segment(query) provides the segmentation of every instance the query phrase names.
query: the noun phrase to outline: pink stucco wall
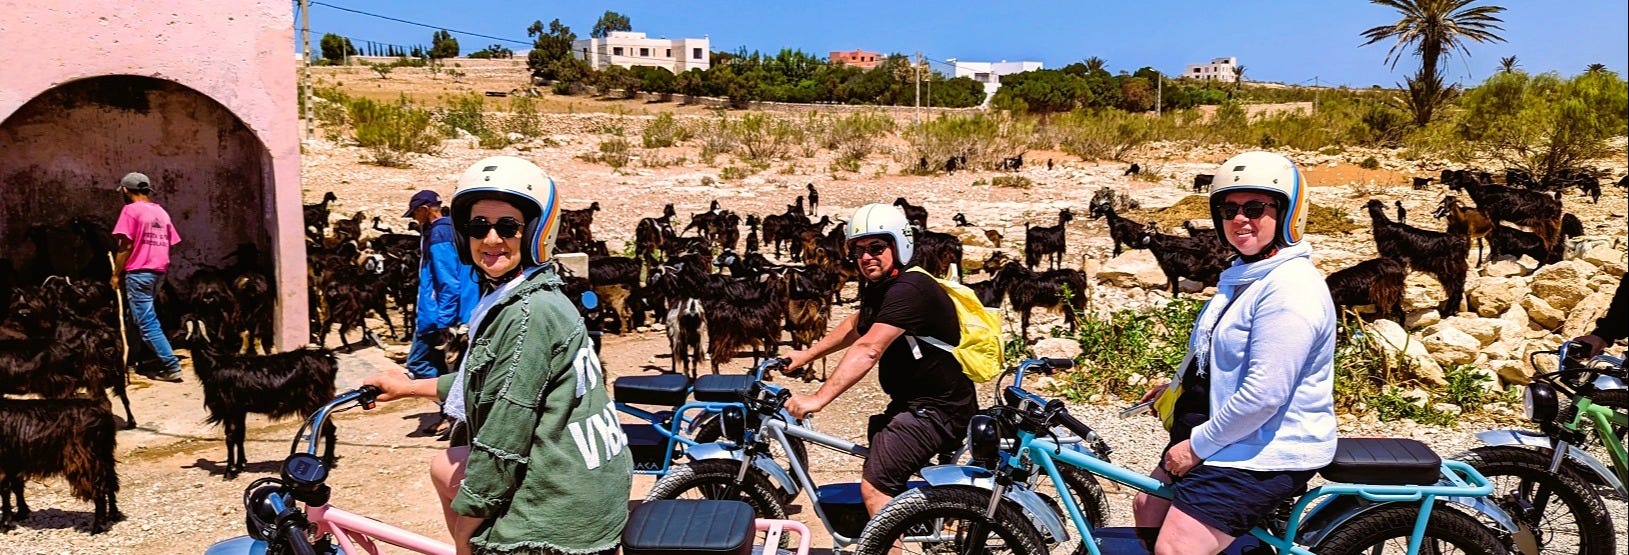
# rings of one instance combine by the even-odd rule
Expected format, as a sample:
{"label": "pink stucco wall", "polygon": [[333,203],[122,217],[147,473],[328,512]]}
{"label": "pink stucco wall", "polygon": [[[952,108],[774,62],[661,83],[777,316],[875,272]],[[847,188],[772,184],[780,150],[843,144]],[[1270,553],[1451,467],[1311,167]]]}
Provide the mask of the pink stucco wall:
{"label": "pink stucco wall", "polygon": [[[307,292],[301,211],[297,89],[291,6],[287,0],[228,1],[190,0],[31,2],[0,0],[0,51],[7,55],[0,67],[0,123],[5,121],[32,99],[53,88],[79,80],[108,75],[136,75],[171,81],[213,100],[243,124],[263,148],[260,180],[263,201],[258,208],[276,267],[274,278],[279,296],[274,340],[284,349],[307,343]],[[70,166],[96,154],[96,150],[62,144],[63,157],[34,156]],[[194,157],[221,150],[240,156],[243,142],[218,139],[222,147],[196,149]],[[179,141],[218,140],[201,132],[195,136],[167,137]],[[105,167],[118,161],[98,160],[86,167]],[[98,133],[96,129],[66,129],[70,133]],[[191,120],[208,121],[212,118],[177,114]],[[220,187],[240,186],[244,183],[218,183]],[[180,125],[179,129],[195,129],[198,125]]]}

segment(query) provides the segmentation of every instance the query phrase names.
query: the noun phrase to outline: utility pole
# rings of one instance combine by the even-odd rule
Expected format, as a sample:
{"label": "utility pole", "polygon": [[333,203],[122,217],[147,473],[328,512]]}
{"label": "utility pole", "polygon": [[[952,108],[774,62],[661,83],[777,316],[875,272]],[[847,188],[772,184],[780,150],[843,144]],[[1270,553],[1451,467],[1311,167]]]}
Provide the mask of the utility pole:
{"label": "utility pole", "polygon": [[1314,91],[1313,114],[1317,113],[1318,102],[1321,91],[1319,87],[1319,77],[1315,75],[1314,80]]}
{"label": "utility pole", "polygon": [[312,112],[312,89],[310,71],[310,64],[309,17],[309,0],[300,0],[300,14],[301,36],[303,48],[301,71],[302,94],[304,107],[302,116],[304,120],[303,128],[304,132],[302,139],[309,140],[314,134]]}
{"label": "utility pole", "polygon": [[920,51],[917,51],[913,68],[913,74],[915,82],[915,122],[919,124],[921,113],[921,82],[920,67],[922,55]]}
{"label": "utility pole", "polygon": [[1156,90],[1156,118],[1162,117],[1162,101],[1163,75],[1156,69],[1156,81],[1157,85]]}

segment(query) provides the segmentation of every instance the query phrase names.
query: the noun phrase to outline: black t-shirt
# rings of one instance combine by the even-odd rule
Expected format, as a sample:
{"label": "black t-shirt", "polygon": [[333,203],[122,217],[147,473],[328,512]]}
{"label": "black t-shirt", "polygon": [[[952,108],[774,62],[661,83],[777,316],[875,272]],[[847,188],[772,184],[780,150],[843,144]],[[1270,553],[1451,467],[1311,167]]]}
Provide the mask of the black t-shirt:
{"label": "black t-shirt", "polygon": [[[929,406],[953,419],[970,418],[977,408],[974,386],[951,353],[922,341],[917,341],[922,357],[917,360],[906,337],[901,335],[883,353],[877,366],[880,386],[891,398],[889,411],[912,410]],[[856,331],[861,335],[867,333],[873,323],[882,323],[901,328],[906,335],[932,337],[954,347],[960,340],[960,330],[954,305],[938,283],[930,276],[917,272],[902,272],[899,276],[863,287]]]}

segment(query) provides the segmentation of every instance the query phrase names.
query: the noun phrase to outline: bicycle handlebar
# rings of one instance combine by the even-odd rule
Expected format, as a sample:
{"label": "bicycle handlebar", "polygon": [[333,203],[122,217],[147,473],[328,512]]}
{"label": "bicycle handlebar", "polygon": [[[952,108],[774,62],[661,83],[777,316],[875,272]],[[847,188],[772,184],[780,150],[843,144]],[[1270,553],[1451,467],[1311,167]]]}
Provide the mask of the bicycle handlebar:
{"label": "bicycle handlebar", "polygon": [[308,541],[304,524],[297,522],[289,522],[283,528],[283,538],[292,551],[296,555],[316,555],[315,551]]}

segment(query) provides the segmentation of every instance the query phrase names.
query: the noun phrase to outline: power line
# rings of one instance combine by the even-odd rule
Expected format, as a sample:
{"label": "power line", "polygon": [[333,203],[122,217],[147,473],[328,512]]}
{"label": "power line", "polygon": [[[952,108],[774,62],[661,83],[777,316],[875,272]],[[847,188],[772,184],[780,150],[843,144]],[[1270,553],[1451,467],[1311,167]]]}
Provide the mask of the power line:
{"label": "power line", "polygon": [[512,39],[459,30],[449,29],[445,27],[416,22],[403,19],[334,5],[318,1],[311,1],[310,5],[321,6],[338,10],[397,22],[435,30],[440,30],[458,34],[531,46],[534,41]]}

